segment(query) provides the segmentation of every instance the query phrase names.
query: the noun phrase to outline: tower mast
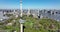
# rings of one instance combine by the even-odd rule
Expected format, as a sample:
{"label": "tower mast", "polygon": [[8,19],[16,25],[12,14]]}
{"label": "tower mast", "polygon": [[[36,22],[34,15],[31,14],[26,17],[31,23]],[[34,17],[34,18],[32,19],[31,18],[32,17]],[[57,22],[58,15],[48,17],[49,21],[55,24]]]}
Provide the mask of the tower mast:
{"label": "tower mast", "polygon": [[22,0],[20,0],[20,9],[21,13],[20,15],[22,18]]}

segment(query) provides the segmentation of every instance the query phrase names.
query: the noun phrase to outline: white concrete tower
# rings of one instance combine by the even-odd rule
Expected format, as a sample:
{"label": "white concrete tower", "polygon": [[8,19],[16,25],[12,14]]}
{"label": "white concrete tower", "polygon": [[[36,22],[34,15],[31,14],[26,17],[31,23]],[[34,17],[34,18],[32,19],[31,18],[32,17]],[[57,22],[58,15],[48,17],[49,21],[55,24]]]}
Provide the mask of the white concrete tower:
{"label": "white concrete tower", "polygon": [[[20,0],[20,14],[21,12],[20,16],[22,17],[22,0]],[[20,26],[21,24],[20,28],[20,32],[23,32],[23,24],[21,22]],[[22,21],[21,19],[20,21]]]}
{"label": "white concrete tower", "polygon": [[21,19],[19,20],[20,24],[20,32],[24,32],[23,27],[23,23],[26,21]]}
{"label": "white concrete tower", "polygon": [[51,16],[53,12],[54,11],[51,11]]}
{"label": "white concrete tower", "polygon": [[54,15],[56,15],[56,11],[54,11]]}
{"label": "white concrete tower", "polygon": [[40,16],[39,13],[39,8],[38,11],[38,16]]}
{"label": "white concrete tower", "polygon": [[13,15],[15,15],[15,9],[13,12]]}
{"label": "white concrete tower", "polygon": [[13,15],[15,15],[15,10],[13,10]]}
{"label": "white concrete tower", "polygon": [[27,16],[31,15],[30,14],[30,9],[28,8]]}
{"label": "white concrete tower", "polygon": [[15,10],[14,11],[15,13]]}
{"label": "white concrete tower", "polygon": [[20,15],[22,18],[22,0],[20,0],[20,9],[21,13]]}

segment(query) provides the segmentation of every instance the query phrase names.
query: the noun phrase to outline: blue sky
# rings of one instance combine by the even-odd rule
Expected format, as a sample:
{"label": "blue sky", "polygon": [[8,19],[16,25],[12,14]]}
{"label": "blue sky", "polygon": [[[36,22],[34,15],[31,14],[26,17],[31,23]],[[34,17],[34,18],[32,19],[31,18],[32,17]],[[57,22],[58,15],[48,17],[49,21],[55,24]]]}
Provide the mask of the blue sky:
{"label": "blue sky", "polygon": [[18,0],[0,0],[0,9],[19,9],[20,3],[20,1]]}
{"label": "blue sky", "polygon": [[[23,1],[22,5],[23,3],[23,8],[27,8],[26,9],[28,8],[35,9],[41,8],[39,9],[60,9],[60,0],[21,0]],[[20,7],[20,0],[0,0],[0,9],[7,9],[5,8],[10,9],[19,9]]]}

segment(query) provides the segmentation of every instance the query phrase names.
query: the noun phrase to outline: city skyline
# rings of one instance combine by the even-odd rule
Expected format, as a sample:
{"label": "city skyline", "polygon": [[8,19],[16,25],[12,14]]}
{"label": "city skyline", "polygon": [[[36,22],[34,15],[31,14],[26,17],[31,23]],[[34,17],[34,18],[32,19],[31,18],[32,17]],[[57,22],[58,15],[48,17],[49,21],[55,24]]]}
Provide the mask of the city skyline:
{"label": "city skyline", "polygon": [[[42,9],[60,9],[60,0],[21,0],[23,1],[22,6],[23,4],[23,9],[29,9],[27,8],[34,9],[39,9],[37,8]],[[0,0],[0,9],[20,9],[20,0]]]}

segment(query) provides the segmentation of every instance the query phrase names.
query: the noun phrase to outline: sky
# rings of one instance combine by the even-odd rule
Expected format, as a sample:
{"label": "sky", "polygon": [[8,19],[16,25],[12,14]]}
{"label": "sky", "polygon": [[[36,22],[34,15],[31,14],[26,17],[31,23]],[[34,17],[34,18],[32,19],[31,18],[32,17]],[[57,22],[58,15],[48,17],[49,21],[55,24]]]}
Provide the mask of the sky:
{"label": "sky", "polygon": [[[29,9],[27,8],[34,9],[39,9],[37,8],[42,9],[60,9],[60,0],[22,0],[22,5],[23,9]],[[20,9],[20,0],[0,0],[0,9]]]}

